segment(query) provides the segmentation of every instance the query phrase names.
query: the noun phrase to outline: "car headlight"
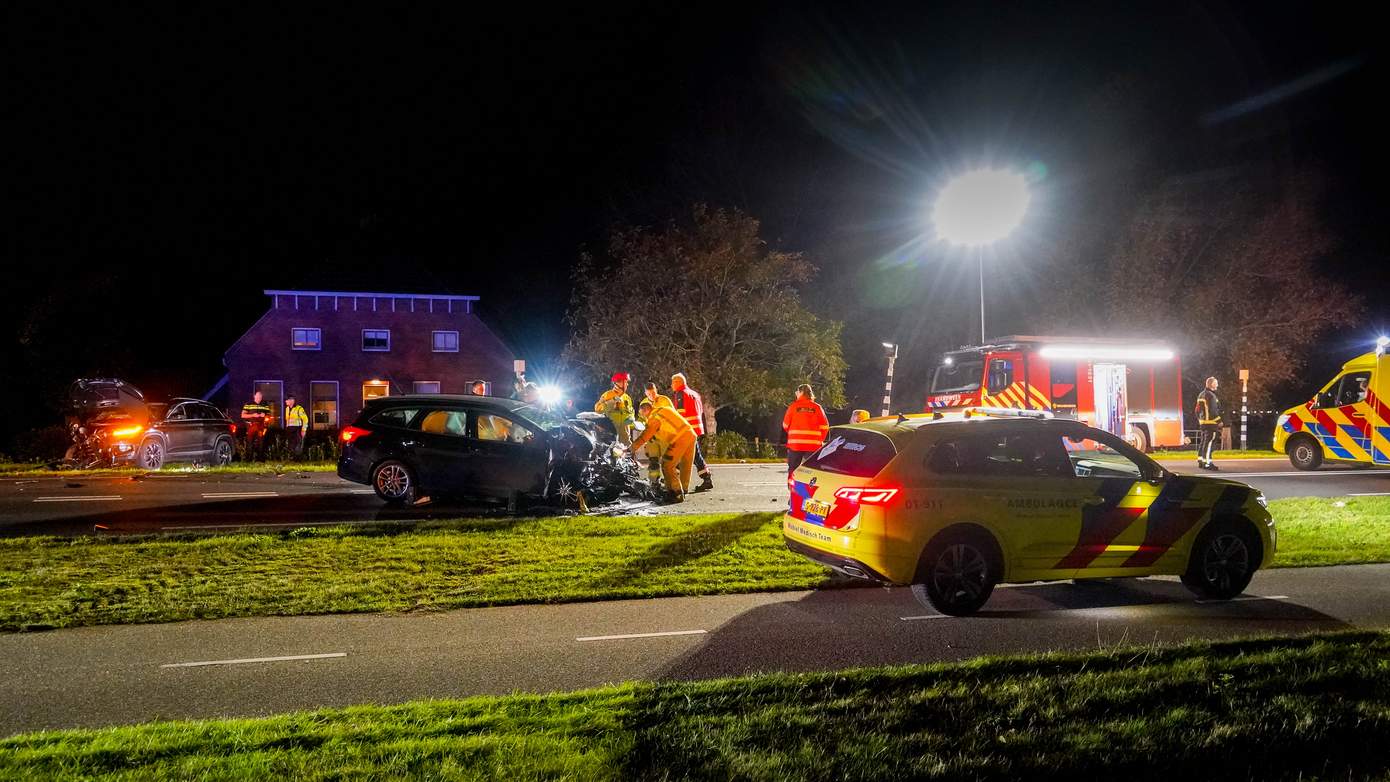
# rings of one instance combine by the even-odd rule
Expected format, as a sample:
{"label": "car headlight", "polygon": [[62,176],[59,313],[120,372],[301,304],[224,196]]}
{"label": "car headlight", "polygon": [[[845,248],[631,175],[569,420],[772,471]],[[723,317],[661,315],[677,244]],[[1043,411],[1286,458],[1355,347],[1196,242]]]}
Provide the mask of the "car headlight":
{"label": "car headlight", "polygon": [[1283,430],[1286,424],[1289,420],[1291,416],[1289,414],[1285,413],[1279,416],[1277,420],[1276,426],[1276,430]]}
{"label": "car headlight", "polygon": [[1255,501],[1263,508],[1268,509],[1268,500],[1262,491],[1257,491],[1255,495]]}

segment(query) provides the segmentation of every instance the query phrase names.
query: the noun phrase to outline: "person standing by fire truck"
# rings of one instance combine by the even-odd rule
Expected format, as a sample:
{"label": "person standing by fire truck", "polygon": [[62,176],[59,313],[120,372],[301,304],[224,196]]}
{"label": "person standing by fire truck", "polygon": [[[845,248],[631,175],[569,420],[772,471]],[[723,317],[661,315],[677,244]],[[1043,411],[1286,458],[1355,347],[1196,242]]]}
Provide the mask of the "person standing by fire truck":
{"label": "person standing by fire truck", "polygon": [[696,440],[694,452],[694,468],[703,481],[693,489],[697,492],[707,491],[713,488],[711,473],[702,451],[701,440],[705,432],[703,417],[703,405],[701,395],[689,387],[684,373],[677,373],[671,377],[672,391],[671,399],[674,407],[685,419],[696,433]]}
{"label": "person standing by fire truck", "polygon": [[1198,468],[1210,470],[1220,470],[1213,462],[1212,455],[1214,445],[1221,431],[1222,417],[1221,403],[1216,393],[1219,381],[1214,377],[1208,377],[1205,382],[1205,388],[1198,396],[1195,406],[1195,411],[1199,425],[1199,439],[1197,457]]}
{"label": "person standing by fire truck", "polygon": [[788,475],[792,474],[810,454],[822,448],[829,426],[828,419],[822,407],[816,401],[810,384],[803,384],[798,387],[795,401],[788,407],[784,417],[783,427],[787,437],[787,453]]}
{"label": "person standing by fire truck", "polygon": [[252,401],[243,405],[240,417],[246,424],[246,443],[248,453],[259,460],[264,454],[264,448],[268,427],[273,415],[273,411],[270,405],[264,403],[263,393],[259,390],[255,390]]}

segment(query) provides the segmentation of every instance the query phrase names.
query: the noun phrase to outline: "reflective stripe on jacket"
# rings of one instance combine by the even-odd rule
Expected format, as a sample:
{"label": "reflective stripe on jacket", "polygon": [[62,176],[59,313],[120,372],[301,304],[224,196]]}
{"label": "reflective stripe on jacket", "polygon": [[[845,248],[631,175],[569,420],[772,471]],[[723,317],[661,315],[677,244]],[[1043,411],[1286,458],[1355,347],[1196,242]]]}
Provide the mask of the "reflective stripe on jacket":
{"label": "reflective stripe on jacket", "polygon": [[1195,411],[1200,425],[1209,425],[1221,423],[1222,413],[1219,399],[1215,393],[1209,389],[1204,389],[1198,396],[1195,407]]}
{"label": "reflective stripe on jacket", "polygon": [[287,411],[285,421],[286,426],[291,427],[308,427],[309,420],[304,408],[300,405],[296,404]]}
{"label": "reflective stripe on jacket", "polygon": [[681,413],[687,422],[694,430],[697,436],[705,434],[703,419],[703,406],[701,396],[696,392],[687,386],[682,389],[673,391],[672,399],[674,408]]}
{"label": "reflective stripe on jacket", "polygon": [[673,443],[687,438],[692,439],[697,435],[694,430],[680,413],[673,408],[665,407],[655,407],[648,416],[644,432],[632,444],[634,450],[640,448],[649,441],[655,441],[664,452]]}
{"label": "reflective stripe on jacket", "polygon": [[789,451],[813,451],[819,449],[823,443],[829,428],[828,419],[822,407],[813,401],[801,399],[794,402],[789,406],[784,416],[783,427],[787,435],[787,447]]}

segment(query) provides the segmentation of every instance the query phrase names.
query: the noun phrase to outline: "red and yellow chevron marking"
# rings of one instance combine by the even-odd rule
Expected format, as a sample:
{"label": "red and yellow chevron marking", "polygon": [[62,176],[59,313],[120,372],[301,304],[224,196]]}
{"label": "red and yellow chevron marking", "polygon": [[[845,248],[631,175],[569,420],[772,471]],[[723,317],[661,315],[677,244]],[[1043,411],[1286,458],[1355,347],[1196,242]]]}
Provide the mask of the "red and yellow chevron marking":
{"label": "red and yellow chevron marking", "polygon": [[[1091,566],[1101,555],[1118,552],[1127,555],[1124,559],[1109,565],[1128,568],[1151,567],[1214,510],[1226,488],[1201,486],[1194,481],[1177,478],[1169,481],[1157,495],[1136,495],[1130,491],[1138,483],[1120,479],[1104,481],[1097,494],[1104,502],[1083,508],[1080,534],[1074,548],[1054,565],[1054,569],[1081,569]],[[1136,540],[1130,532],[1137,526],[1141,528],[1142,540]],[[1233,488],[1243,497],[1249,490],[1242,488]],[[1122,544],[1117,541],[1123,536],[1130,542]]]}
{"label": "red and yellow chevron marking", "polygon": [[1367,401],[1335,408],[1316,408],[1306,405],[1288,411],[1289,418],[1283,426],[1286,433],[1307,432],[1315,438],[1323,448],[1326,455],[1335,459],[1371,462],[1373,458],[1367,447],[1373,446],[1382,453],[1390,453],[1390,443],[1372,424],[1370,416],[1374,414],[1375,405],[1384,403],[1369,396]]}
{"label": "red and yellow chevron marking", "polygon": [[1017,381],[994,395],[986,394],[982,395],[980,402],[981,406],[994,407],[1050,409],[1051,405],[1047,396],[1031,385],[1021,381]]}

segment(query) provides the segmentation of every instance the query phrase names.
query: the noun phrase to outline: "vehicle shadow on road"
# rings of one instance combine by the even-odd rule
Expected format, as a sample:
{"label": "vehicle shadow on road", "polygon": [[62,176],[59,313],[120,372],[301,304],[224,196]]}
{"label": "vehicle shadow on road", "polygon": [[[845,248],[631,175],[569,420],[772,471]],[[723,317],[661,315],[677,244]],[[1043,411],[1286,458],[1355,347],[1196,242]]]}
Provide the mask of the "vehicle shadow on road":
{"label": "vehicle shadow on road", "polygon": [[988,654],[1007,654],[1066,649],[1079,650],[1152,642],[1174,643],[1189,639],[1332,631],[1352,627],[1348,623],[1290,600],[1249,598],[1201,604],[1181,585],[1171,581],[1136,581],[1083,586],[1071,583],[1031,585],[998,590],[981,613],[966,618],[942,617],[917,602],[907,589],[817,590],[800,599],[759,606],[708,632],[703,643],[652,677],[659,680],[699,679],[761,672],[834,670],[850,667],[953,661]]}
{"label": "vehicle shadow on road", "polygon": [[596,581],[594,586],[607,587],[620,587],[639,580],[651,572],[676,567],[712,554],[736,543],[740,539],[768,525],[767,515],[749,513],[716,520],[695,527],[658,546],[654,546],[620,569]]}

